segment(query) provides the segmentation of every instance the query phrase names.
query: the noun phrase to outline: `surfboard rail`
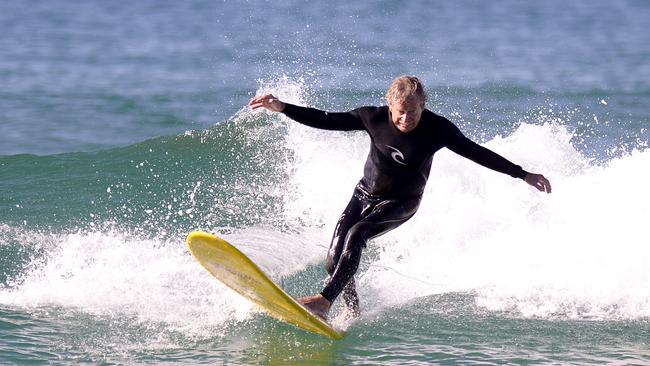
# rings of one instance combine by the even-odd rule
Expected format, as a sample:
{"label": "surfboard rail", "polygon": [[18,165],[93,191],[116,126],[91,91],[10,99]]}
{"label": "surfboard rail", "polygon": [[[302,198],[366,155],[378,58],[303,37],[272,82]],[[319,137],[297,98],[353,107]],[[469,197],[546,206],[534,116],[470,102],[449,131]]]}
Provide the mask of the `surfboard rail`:
{"label": "surfboard rail", "polygon": [[205,269],[216,278],[233,290],[257,305],[264,311],[271,316],[282,321],[292,324],[302,329],[334,339],[340,339],[344,337],[344,333],[333,328],[319,317],[313,314],[276,284],[249,258],[237,248],[223,239],[212,234],[200,231],[194,231],[187,236],[187,245],[190,252]]}

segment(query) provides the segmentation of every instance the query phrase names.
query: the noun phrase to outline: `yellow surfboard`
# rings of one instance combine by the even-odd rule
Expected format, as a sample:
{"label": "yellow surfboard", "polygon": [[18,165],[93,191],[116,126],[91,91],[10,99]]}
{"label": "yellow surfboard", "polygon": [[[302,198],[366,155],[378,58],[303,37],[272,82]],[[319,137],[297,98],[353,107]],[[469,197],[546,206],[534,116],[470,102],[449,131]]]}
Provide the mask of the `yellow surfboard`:
{"label": "yellow surfboard", "polygon": [[273,317],[291,324],[308,331],[335,339],[341,339],[344,335],[316,316],[291,297],[277,285],[251,260],[239,250],[224,240],[211,234],[203,232],[191,232],[186,239],[190,251],[203,267],[227,286],[259,306],[267,313]]}

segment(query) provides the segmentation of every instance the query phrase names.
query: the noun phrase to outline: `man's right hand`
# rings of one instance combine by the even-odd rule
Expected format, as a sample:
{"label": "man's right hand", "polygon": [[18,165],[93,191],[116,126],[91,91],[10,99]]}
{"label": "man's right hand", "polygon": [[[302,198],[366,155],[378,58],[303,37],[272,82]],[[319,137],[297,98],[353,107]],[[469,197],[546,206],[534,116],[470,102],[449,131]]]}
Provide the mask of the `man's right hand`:
{"label": "man's right hand", "polygon": [[285,103],[284,103],[271,94],[267,94],[265,95],[256,97],[251,100],[248,105],[253,109],[256,109],[262,107],[274,112],[282,112],[285,107]]}

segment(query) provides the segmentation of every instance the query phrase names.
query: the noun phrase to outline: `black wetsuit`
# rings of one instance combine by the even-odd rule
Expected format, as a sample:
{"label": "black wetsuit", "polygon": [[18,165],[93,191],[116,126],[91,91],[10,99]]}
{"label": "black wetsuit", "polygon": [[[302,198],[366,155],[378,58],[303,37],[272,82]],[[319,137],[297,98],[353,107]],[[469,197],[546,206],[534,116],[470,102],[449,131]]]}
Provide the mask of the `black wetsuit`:
{"label": "black wetsuit", "polygon": [[416,128],[406,133],[397,129],[391,119],[388,107],[361,107],[349,112],[333,113],[310,108],[297,106],[287,103],[282,113],[305,125],[321,129],[346,131],[365,130],[371,138],[371,145],[364,169],[364,175],[357,185],[349,203],[339,220],[335,230],[328,255],[328,270],[330,278],[321,294],[331,302],[343,291],[345,299],[349,306],[358,307],[353,277],[359,265],[362,251],[368,240],[395,228],[411,218],[417,210],[429,175],[433,156],[438,150],[445,147],[483,166],[516,178],[524,178],[527,173],[519,166],[466,138],[454,124],[447,119],[425,109]]}

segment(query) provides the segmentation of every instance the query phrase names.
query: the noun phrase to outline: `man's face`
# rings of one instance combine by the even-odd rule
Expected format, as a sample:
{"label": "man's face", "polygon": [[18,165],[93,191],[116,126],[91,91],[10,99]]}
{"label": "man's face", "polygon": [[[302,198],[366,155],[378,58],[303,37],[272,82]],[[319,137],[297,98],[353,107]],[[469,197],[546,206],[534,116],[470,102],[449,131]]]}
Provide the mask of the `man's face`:
{"label": "man's face", "polygon": [[401,101],[394,101],[396,100],[389,101],[389,108],[392,122],[398,130],[405,133],[411,131],[416,128],[419,123],[422,113],[424,110],[424,102],[418,98],[408,98]]}

